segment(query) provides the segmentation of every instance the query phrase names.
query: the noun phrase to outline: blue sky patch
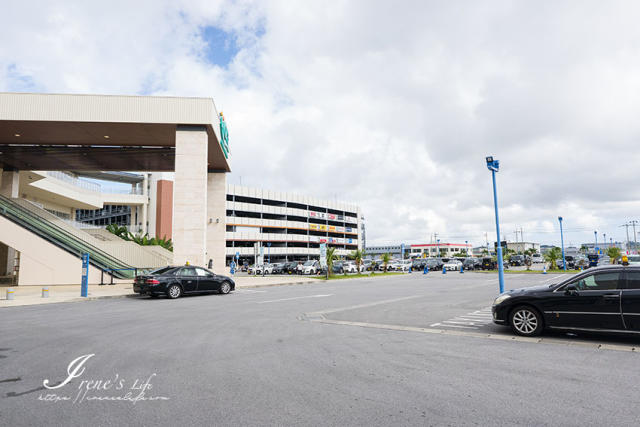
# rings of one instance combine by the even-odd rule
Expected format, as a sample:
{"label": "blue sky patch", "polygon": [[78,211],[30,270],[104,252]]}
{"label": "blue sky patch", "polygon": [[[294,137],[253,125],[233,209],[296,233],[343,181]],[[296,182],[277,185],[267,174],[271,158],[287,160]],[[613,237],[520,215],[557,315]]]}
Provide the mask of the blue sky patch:
{"label": "blue sky patch", "polygon": [[237,46],[233,35],[213,26],[207,26],[202,28],[201,32],[201,36],[206,45],[204,52],[204,56],[207,62],[223,67],[227,67],[239,50]]}

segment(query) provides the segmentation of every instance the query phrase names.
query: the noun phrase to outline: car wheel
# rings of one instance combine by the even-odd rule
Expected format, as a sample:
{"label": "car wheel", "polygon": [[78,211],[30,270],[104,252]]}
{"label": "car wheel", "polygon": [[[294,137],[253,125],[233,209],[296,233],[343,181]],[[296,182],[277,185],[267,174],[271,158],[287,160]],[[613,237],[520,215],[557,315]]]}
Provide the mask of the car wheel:
{"label": "car wheel", "polygon": [[220,293],[223,294],[228,294],[231,290],[231,285],[229,282],[225,281],[221,284],[220,289]]}
{"label": "car wheel", "polygon": [[167,296],[172,299],[174,299],[179,298],[182,294],[182,290],[180,286],[175,284],[169,287],[167,291]]}
{"label": "car wheel", "polygon": [[518,306],[510,313],[510,324],[512,329],[515,334],[523,336],[537,336],[543,331],[543,321],[541,316],[538,311],[528,306]]}

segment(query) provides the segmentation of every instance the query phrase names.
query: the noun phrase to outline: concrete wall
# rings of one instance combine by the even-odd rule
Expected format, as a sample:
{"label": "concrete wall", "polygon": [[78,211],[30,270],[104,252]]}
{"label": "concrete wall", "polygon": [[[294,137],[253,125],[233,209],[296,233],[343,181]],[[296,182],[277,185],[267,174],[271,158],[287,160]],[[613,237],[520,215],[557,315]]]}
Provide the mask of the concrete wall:
{"label": "concrete wall", "polygon": [[[20,252],[20,261],[18,281],[18,285],[58,285],[81,284],[82,264],[81,259],[72,255],[3,217],[0,217],[0,242]],[[99,269],[90,266],[89,284],[100,284],[101,273]]]}
{"label": "concrete wall", "polygon": [[207,180],[207,214],[208,218],[207,225],[207,239],[206,243],[207,253],[207,260],[212,259],[214,272],[223,272],[225,267],[226,255],[226,191],[227,187],[226,182],[226,173],[208,173]]}

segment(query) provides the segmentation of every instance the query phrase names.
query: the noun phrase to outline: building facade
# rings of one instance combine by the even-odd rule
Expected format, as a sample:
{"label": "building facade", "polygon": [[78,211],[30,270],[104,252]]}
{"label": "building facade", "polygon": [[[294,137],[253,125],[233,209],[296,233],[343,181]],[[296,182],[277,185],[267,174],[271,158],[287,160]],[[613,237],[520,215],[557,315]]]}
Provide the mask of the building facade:
{"label": "building facade", "polygon": [[299,260],[318,259],[320,255],[320,244],[325,243],[329,247],[335,248],[337,256],[343,257],[358,249],[362,249],[362,225],[360,208],[354,204],[322,200],[307,196],[228,184],[226,198],[226,261],[228,265],[237,254],[240,263],[255,263],[256,243],[266,262],[281,262]]}

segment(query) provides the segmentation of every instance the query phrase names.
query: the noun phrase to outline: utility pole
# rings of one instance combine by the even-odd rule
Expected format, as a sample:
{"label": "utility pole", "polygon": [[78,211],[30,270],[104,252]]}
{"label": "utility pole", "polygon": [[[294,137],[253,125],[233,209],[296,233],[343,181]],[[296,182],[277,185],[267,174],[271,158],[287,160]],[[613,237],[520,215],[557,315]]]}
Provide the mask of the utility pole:
{"label": "utility pole", "polygon": [[638,253],[637,252],[637,238],[636,231],[635,227],[638,222],[637,220],[636,220],[629,221],[633,228],[634,246],[634,252]]}
{"label": "utility pole", "polygon": [[629,233],[628,229],[630,224],[629,223],[625,223],[625,224],[618,226],[621,227],[625,227],[626,231],[627,244],[626,245],[627,251],[629,251],[630,242],[629,239]]}
{"label": "utility pole", "polygon": [[485,234],[485,238],[487,250],[487,255],[490,255],[489,246],[488,238],[488,234],[487,232],[483,233]]}

